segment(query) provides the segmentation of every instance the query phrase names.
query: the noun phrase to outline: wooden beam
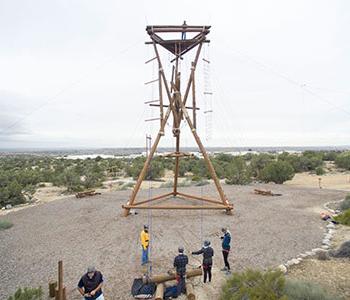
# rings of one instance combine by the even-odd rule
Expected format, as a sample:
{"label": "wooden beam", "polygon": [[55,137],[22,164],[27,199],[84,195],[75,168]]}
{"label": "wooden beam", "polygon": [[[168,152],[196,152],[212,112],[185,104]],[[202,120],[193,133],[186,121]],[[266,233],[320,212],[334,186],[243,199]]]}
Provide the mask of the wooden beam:
{"label": "wooden beam", "polygon": [[140,201],[134,204],[135,206],[140,205],[151,202],[157,200],[158,200],[171,196],[173,196],[173,192],[172,192],[165,194],[154,197],[143,201]]}
{"label": "wooden beam", "polygon": [[192,283],[187,281],[186,284],[186,295],[188,300],[195,300],[196,298],[194,291],[194,288]]}
{"label": "wooden beam", "polygon": [[164,284],[162,283],[158,283],[160,284],[157,284],[155,296],[155,298],[153,299],[158,300],[163,300],[164,298]]}
{"label": "wooden beam", "polygon": [[[154,275],[149,278],[148,282],[151,283],[157,283],[157,284],[166,282],[167,281],[175,280],[176,276],[176,274],[174,273],[172,274],[168,274]],[[203,272],[202,273],[202,268],[197,268],[199,269],[188,270],[186,273],[186,278],[193,278],[191,277],[201,276]]]}
{"label": "wooden beam", "polygon": [[181,196],[186,198],[190,198],[190,199],[202,201],[216,204],[222,204],[222,202],[217,201],[219,200],[210,199],[203,197],[196,196],[187,194],[180,192],[179,191],[178,196]]}
{"label": "wooden beam", "polygon": [[216,205],[152,205],[148,206],[138,205],[123,205],[122,207],[125,209],[150,209],[169,210],[167,209],[174,210],[229,210],[233,209],[233,205],[228,205],[218,204]]}
{"label": "wooden beam", "polygon": [[64,300],[63,297],[63,262],[60,260],[58,263],[58,300]]}

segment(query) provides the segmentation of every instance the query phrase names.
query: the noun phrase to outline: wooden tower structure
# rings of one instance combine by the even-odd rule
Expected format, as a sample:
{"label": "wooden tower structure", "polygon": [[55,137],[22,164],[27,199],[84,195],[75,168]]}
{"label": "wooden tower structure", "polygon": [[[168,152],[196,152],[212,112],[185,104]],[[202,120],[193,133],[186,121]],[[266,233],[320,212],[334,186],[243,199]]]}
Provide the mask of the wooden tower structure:
{"label": "wooden tower structure", "polygon": [[[152,145],[129,200],[126,205],[123,205],[125,217],[129,214],[131,209],[215,209],[224,210],[228,213],[232,213],[233,207],[228,200],[222,188],[213,166],[197,132],[196,112],[198,108],[196,104],[195,77],[195,72],[202,48],[204,43],[209,43],[207,36],[210,31],[210,26],[191,26],[185,23],[179,26],[147,26],[146,30],[150,38],[146,43],[154,46],[155,57],[145,63],[156,60],[158,64],[158,78],[149,83],[158,81],[159,91],[159,99],[151,101],[150,105],[159,107],[160,111],[160,129]],[[180,151],[180,139],[181,133],[180,128],[181,122],[185,119],[197,144],[216,187],[218,193],[219,199],[215,199],[194,195],[186,194],[178,191],[179,159],[191,155]],[[158,146],[160,140],[165,133],[165,127],[171,114],[173,118],[173,123],[172,134],[176,141],[176,147],[174,152],[169,155],[175,158],[174,183],[172,192],[141,201],[136,201],[137,194],[149,168],[152,159]],[[184,90],[181,90],[181,74],[179,71],[179,60],[182,60],[184,55],[189,53],[192,49],[195,55],[191,65],[190,75]],[[163,67],[159,50],[160,46],[165,48],[174,56],[170,62],[172,66],[171,80],[168,83]],[[179,198],[184,200],[184,205],[150,203],[173,197]],[[200,205],[186,204],[186,200],[200,200]],[[192,106],[186,106],[191,91],[192,98]],[[170,35],[178,35],[179,39],[172,39],[166,38]],[[193,35],[189,38],[186,38],[186,34]],[[163,97],[163,90],[165,90],[165,97]],[[193,111],[190,117],[189,110]]]}

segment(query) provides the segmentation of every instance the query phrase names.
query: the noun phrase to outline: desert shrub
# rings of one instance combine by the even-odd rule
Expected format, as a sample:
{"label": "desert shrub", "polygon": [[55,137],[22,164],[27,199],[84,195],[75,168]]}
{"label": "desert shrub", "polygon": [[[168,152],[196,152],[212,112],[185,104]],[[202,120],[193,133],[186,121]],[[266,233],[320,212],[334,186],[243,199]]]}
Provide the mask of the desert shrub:
{"label": "desert shrub", "polygon": [[350,209],[348,209],[343,212],[343,213],[339,215],[334,217],[334,220],[344,225],[350,226]]}
{"label": "desert shrub", "polygon": [[192,181],[197,182],[201,181],[202,179],[202,177],[198,175],[193,175],[191,179]]}
{"label": "desert shrub", "polygon": [[262,272],[254,270],[249,269],[244,272],[240,273],[234,273],[232,277],[225,284],[222,289],[220,300],[236,300],[247,299],[256,300],[260,299],[269,300],[287,300],[287,298],[284,294],[284,288],[285,280],[283,274],[279,271],[272,271]]}
{"label": "desert shrub", "polygon": [[201,180],[197,182],[196,182],[195,186],[202,186],[210,184],[209,183],[209,181],[205,179]]}
{"label": "desert shrub", "polygon": [[325,170],[321,167],[320,166],[315,169],[316,175],[324,175],[325,174]]}
{"label": "desert shrub", "polygon": [[286,281],[284,291],[289,300],[306,300],[304,299],[311,300],[334,300],[341,299],[333,295],[328,294],[323,288],[316,284],[311,282],[307,282],[299,280],[290,280],[290,279]]}
{"label": "desert shrub", "polygon": [[16,291],[14,295],[9,297],[8,300],[39,300],[43,299],[43,292],[41,288],[41,287],[37,288],[23,288],[25,289],[20,288]]}
{"label": "desert shrub", "polygon": [[288,162],[282,161],[273,161],[264,167],[259,178],[265,182],[274,182],[280,184],[284,182],[293,178],[295,173],[294,172],[293,168]]}
{"label": "desert shrub", "polygon": [[350,209],[350,194],[348,194],[342,202],[341,201],[340,208],[343,212],[344,211],[348,209]]}
{"label": "desert shrub", "polygon": [[252,175],[255,177],[259,177],[261,172],[267,164],[274,160],[274,156],[270,154],[262,153],[257,155],[252,156],[250,164],[251,172],[252,170]]}
{"label": "desert shrub", "polygon": [[121,190],[125,190],[131,188],[132,188],[136,185],[135,184],[134,182],[128,182],[124,184],[120,187]]}
{"label": "desert shrub", "polygon": [[160,185],[160,188],[169,188],[173,187],[174,183],[173,181],[167,181],[165,182]]}
{"label": "desert shrub", "polygon": [[245,160],[241,157],[236,157],[227,165],[226,172],[226,178],[225,182],[228,184],[238,184],[242,185],[250,183],[251,181],[250,171],[246,164]]}
{"label": "desert shrub", "polygon": [[346,151],[348,152],[344,152],[338,155],[335,160],[335,165],[336,163],[337,167],[345,169],[350,170],[350,151]]}
{"label": "desert shrub", "polygon": [[10,221],[6,220],[0,220],[0,230],[3,230],[11,228],[13,225]]}
{"label": "desert shrub", "polygon": [[329,251],[329,254],[334,257],[350,258],[350,240],[342,243],[338,249]]}

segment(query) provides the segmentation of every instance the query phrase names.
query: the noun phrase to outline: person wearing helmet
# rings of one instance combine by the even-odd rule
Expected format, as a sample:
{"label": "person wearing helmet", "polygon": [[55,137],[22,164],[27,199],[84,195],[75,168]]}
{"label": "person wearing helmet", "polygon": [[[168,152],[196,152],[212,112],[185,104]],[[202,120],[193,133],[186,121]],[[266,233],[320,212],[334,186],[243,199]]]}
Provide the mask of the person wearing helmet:
{"label": "person wearing helmet", "polygon": [[210,241],[206,240],[207,241],[204,241],[203,247],[198,251],[192,252],[192,255],[198,255],[203,254],[203,260],[202,264],[204,276],[203,281],[204,279],[204,283],[206,283],[208,277],[209,282],[211,282],[212,275],[211,271],[213,262],[212,259],[212,258],[214,255],[214,251],[212,247],[209,245],[211,244]]}
{"label": "person wearing helmet", "polygon": [[188,259],[187,255],[184,254],[184,249],[181,245],[178,249],[179,254],[175,257],[174,262],[173,264],[176,269],[177,289],[177,296],[181,294],[183,292],[185,292],[185,285],[186,287],[185,279],[186,271],[186,267],[188,263]]}
{"label": "person wearing helmet", "polygon": [[148,259],[149,243],[149,239],[148,226],[146,225],[144,225],[144,229],[141,232],[140,237],[142,249],[142,265],[148,263]]}

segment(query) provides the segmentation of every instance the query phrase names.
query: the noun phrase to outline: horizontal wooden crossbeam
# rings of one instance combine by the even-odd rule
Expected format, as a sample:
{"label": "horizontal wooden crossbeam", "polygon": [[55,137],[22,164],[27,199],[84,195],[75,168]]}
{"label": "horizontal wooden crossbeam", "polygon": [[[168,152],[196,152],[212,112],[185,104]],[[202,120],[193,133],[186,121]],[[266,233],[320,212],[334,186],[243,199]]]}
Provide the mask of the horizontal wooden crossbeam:
{"label": "horizontal wooden crossbeam", "polygon": [[232,207],[228,207],[224,205],[165,205],[154,205],[150,206],[128,205],[123,205],[122,208],[127,209],[160,209],[169,210],[167,209],[174,210],[198,210],[221,210],[225,209],[228,210],[232,210],[233,208]]}

